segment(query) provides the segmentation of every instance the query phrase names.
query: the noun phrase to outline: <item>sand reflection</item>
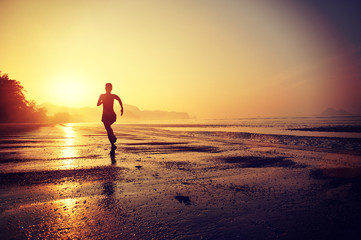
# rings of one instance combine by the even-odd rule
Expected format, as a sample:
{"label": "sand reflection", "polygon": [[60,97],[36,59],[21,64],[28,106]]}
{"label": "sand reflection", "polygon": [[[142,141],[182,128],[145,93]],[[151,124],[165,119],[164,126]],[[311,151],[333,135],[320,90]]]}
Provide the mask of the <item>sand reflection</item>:
{"label": "sand reflection", "polygon": [[74,145],[75,145],[75,141],[76,133],[73,128],[73,124],[69,123],[64,125],[63,126],[64,136],[65,140],[64,142],[64,146],[61,151],[60,156],[63,160],[62,165],[62,169],[66,169],[74,167],[74,158],[78,157],[77,151]]}
{"label": "sand reflection", "polygon": [[325,175],[333,177],[350,178],[356,177],[361,175],[361,157],[359,156],[347,154],[329,153],[324,156],[323,156],[319,163],[319,166],[321,170]]}
{"label": "sand reflection", "polygon": [[79,236],[90,230],[87,227],[86,206],[85,201],[81,198],[67,198],[65,199],[61,199],[56,202],[53,202],[54,210],[54,216],[52,229],[59,238],[74,239],[79,239]]}

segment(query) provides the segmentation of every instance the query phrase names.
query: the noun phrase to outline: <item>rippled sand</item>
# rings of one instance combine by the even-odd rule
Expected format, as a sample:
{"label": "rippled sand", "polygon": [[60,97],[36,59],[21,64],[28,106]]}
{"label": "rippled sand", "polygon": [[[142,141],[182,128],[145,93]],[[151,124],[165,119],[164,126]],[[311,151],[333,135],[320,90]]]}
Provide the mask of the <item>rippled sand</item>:
{"label": "rippled sand", "polygon": [[361,146],[360,139],[353,139],[241,133],[218,131],[198,131],[177,130],[161,125],[115,125],[115,132],[118,138],[115,156],[109,153],[110,147],[102,125],[66,124],[62,125],[17,128],[16,132],[3,127],[0,139],[0,227],[0,239],[44,238],[115,239],[351,239],[361,234]]}

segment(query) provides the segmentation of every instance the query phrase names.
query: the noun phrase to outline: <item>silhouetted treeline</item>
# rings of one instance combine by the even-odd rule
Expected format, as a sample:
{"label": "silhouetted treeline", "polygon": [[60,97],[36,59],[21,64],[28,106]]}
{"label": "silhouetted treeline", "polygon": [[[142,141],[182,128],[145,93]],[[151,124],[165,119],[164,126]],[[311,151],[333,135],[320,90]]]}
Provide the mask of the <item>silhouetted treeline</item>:
{"label": "silhouetted treeline", "polygon": [[43,122],[47,120],[46,111],[44,108],[37,108],[37,107],[34,101],[28,101],[24,94],[25,91],[23,86],[21,85],[19,81],[13,80],[9,78],[8,74],[3,74],[0,70],[0,122],[5,123],[26,123]]}

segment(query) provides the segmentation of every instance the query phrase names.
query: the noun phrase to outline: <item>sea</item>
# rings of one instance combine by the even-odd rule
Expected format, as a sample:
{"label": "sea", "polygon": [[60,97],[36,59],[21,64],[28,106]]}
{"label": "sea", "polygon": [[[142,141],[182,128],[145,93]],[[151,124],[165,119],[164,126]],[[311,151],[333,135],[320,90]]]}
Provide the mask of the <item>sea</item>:
{"label": "sea", "polygon": [[204,131],[209,132],[232,132],[258,134],[299,136],[320,137],[349,138],[361,138],[361,116],[334,116],[332,117],[289,117],[267,118],[250,118],[228,119],[198,119],[176,120],[171,121],[167,120],[161,121],[147,121],[135,123],[127,122],[126,125],[146,125],[158,128],[167,129],[173,131],[180,131],[184,132],[191,131],[200,132]]}

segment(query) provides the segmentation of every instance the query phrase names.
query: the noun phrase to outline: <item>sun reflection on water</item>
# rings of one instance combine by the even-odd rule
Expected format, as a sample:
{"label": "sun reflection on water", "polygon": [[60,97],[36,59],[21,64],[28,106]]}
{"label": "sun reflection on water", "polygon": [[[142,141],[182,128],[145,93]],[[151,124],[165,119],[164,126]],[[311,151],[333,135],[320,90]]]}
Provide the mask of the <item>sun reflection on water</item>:
{"label": "sun reflection on water", "polygon": [[52,206],[54,206],[54,211],[56,211],[52,220],[53,222],[53,228],[57,230],[57,233],[61,234],[62,238],[67,239],[80,239],[79,236],[85,232],[83,231],[87,231],[87,226],[86,209],[87,207],[85,198],[73,195],[79,187],[79,184],[73,182],[71,183],[62,184],[57,186],[59,191],[61,191],[64,196],[69,196],[62,199],[57,200],[52,202]]}
{"label": "sun reflection on water", "polygon": [[64,143],[64,147],[62,148],[61,155],[60,157],[64,159],[62,163],[63,169],[68,169],[74,167],[74,160],[77,156],[77,151],[74,145],[75,144],[75,140],[76,134],[71,123],[67,123],[69,124],[63,125],[64,136],[65,140]]}

